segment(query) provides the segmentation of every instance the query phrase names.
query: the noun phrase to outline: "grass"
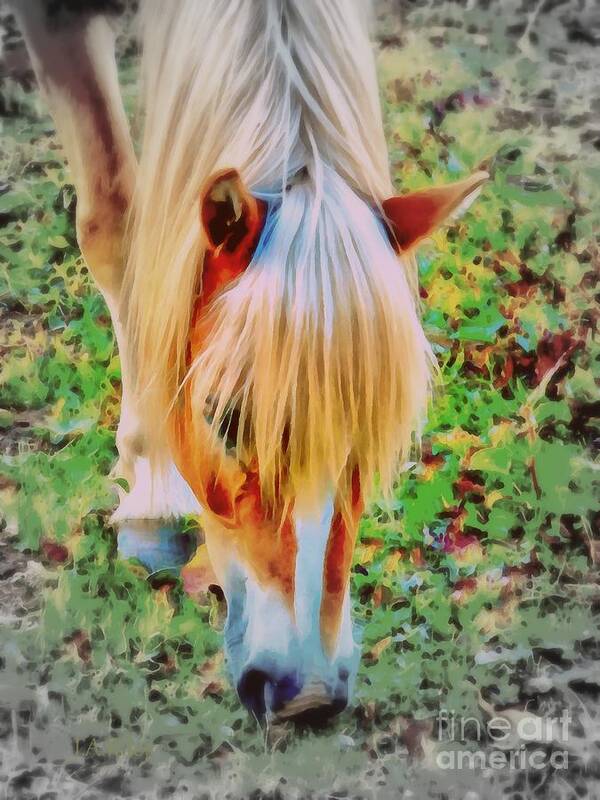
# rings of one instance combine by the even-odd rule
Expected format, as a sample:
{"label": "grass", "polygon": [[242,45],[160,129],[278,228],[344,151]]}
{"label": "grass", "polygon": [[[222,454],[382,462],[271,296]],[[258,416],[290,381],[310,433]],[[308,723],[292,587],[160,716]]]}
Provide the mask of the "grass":
{"label": "grass", "polygon": [[[392,504],[373,503],[363,520],[352,579],[355,618],[362,637],[363,653],[354,706],[322,734],[275,731],[267,735],[241,709],[223,671],[217,602],[209,595],[192,601],[176,580],[157,585],[139,567],[116,559],[115,535],[107,520],[116,500],[109,473],[116,456],[114,436],[119,410],[119,364],[108,313],[78,253],[74,233],[74,195],[51,124],[37,96],[15,92],[17,113],[3,121],[2,169],[8,188],[0,197],[0,216],[5,223],[0,249],[0,304],[3,357],[0,367],[0,428],[4,441],[0,470],[0,499],[15,546],[45,565],[43,598],[28,624],[5,626],[3,684],[16,690],[14,706],[35,702],[39,719],[52,715],[65,741],[65,755],[82,765],[126,757],[142,775],[144,761],[170,766],[179,780],[195,767],[274,791],[285,780],[302,787],[354,786],[357,780],[401,782],[408,756],[426,757],[439,708],[484,718],[486,703],[499,707],[523,703],[521,673],[531,673],[558,648],[561,659],[574,660],[583,643],[599,639],[598,619],[585,591],[595,583],[595,464],[592,452],[598,352],[592,311],[599,208],[593,201],[600,175],[600,153],[572,135],[577,99],[554,127],[535,116],[536,100],[554,85],[544,63],[494,32],[501,20],[471,10],[472,20],[493,44],[487,47],[433,18],[429,32],[384,42],[379,61],[386,130],[396,185],[403,190],[460,177],[484,165],[493,177],[472,210],[419,251],[425,325],[441,366],[442,379],[419,456],[399,481]],[[417,9],[411,20],[416,30],[422,21]],[[48,705],[40,705],[40,683]]]}

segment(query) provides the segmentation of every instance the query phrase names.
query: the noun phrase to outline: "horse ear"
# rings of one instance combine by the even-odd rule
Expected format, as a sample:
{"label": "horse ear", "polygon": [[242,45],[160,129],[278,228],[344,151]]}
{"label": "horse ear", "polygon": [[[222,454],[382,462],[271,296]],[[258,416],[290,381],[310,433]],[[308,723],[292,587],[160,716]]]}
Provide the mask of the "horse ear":
{"label": "horse ear", "polygon": [[200,200],[200,218],[210,251],[219,251],[234,252],[243,244],[255,243],[264,223],[265,213],[265,204],[253,196],[246,188],[237,170],[228,168],[213,175],[202,190]]}
{"label": "horse ear", "polygon": [[448,185],[433,187],[391,198],[383,202],[383,208],[392,233],[400,251],[409,250],[429,235],[446,220],[456,214],[461,213],[475,200],[489,176],[486,171],[478,171],[468,178]]}

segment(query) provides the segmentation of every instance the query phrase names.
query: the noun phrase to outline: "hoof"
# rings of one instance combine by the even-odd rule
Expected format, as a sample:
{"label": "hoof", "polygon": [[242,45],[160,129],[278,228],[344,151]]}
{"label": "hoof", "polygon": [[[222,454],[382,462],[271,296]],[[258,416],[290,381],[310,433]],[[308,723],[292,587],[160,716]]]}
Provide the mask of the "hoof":
{"label": "hoof", "polygon": [[166,570],[179,574],[180,570],[192,557],[197,549],[199,538],[199,529],[183,530],[182,525],[175,520],[153,519],[141,520],[124,520],[119,525],[117,540],[119,557],[126,559],[134,559],[144,566],[150,573]]}

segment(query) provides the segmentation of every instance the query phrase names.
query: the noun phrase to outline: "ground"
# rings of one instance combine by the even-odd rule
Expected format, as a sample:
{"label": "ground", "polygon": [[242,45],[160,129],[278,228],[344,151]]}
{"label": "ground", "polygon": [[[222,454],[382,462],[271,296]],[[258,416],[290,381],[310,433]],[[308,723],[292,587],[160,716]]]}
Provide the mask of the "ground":
{"label": "ground", "polygon": [[[116,558],[115,533],[108,522],[115,500],[110,476],[119,403],[119,363],[106,309],[90,279],[73,239],[74,196],[52,126],[8,27],[1,80],[2,139],[0,201],[0,349],[0,507],[0,799],[62,798],[357,797],[453,798],[600,797],[600,594],[595,489],[598,411],[596,322],[600,163],[600,12],[595,4],[569,0],[428,3],[388,0],[378,5],[376,36],[383,107],[392,166],[399,192],[457,178],[484,166],[492,176],[480,199],[468,212],[421,250],[419,260],[425,325],[440,364],[441,378],[420,454],[399,479],[393,502],[372,504],[363,520],[352,579],[355,616],[361,633],[363,654],[354,704],[327,729],[260,728],[239,706],[222,667],[219,599],[208,592],[189,597],[176,577],[156,575]],[[123,81],[127,106],[133,115],[135,104],[134,54],[122,43]],[[451,770],[449,751],[479,751],[487,764]],[[492,763],[500,752],[526,759],[512,768]],[[543,769],[527,760],[540,750]]]}

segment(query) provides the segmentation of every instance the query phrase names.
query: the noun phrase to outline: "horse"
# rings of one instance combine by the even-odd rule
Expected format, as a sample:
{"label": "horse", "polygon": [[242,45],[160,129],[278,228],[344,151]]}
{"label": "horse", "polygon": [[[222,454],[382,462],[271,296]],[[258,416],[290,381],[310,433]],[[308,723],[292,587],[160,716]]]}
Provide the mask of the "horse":
{"label": "horse", "polygon": [[109,1],[13,0],[40,86],[55,121],[77,193],[76,227],[79,247],[110,311],[122,365],[121,417],[116,436],[119,460],[115,471],[128,481],[113,518],[122,542],[141,550],[188,513],[199,517],[210,561],[227,603],[224,643],[229,673],[242,703],[257,717],[331,716],[347,706],[355,679],[358,652],[353,633],[349,584],[355,539],[363,509],[375,490],[386,496],[417,439],[427,414],[435,363],[420,320],[415,249],[432,231],[474,199],[488,176],[483,170],[451,184],[396,195],[391,179],[369,25],[369,3],[359,0],[145,0],[140,11],[143,132],[137,156],[121,98],[115,55],[115,21]]}

